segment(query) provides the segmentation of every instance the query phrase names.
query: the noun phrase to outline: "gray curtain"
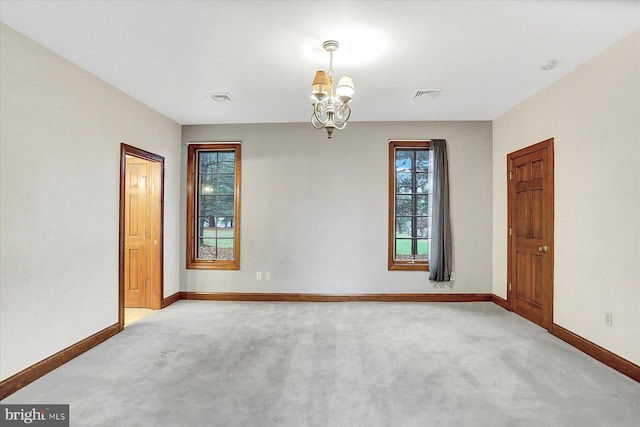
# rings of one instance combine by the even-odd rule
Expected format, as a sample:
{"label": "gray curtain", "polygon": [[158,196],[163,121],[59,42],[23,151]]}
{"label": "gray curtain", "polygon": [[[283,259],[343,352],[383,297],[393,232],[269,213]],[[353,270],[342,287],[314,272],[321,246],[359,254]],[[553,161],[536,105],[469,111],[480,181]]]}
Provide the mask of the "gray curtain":
{"label": "gray curtain", "polygon": [[446,144],[446,140],[431,140],[432,152],[433,186],[432,209],[431,241],[429,257],[429,280],[439,282],[450,281],[452,266],[452,245],[449,206],[449,196],[448,165]]}

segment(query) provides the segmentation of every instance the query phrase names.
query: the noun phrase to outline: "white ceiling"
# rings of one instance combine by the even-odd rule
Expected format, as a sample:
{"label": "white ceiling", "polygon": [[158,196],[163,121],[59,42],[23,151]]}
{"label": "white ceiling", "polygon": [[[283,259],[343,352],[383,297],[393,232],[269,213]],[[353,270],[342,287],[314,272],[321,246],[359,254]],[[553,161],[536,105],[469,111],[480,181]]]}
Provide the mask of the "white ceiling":
{"label": "white ceiling", "polygon": [[[311,117],[310,86],[316,69],[328,69],[329,56],[320,45],[329,38],[341,42],[334,56],[335,75],[352,74],[356,87],[351,121],[476,120],[492,120],[640,27],[640,1],[623,1],[233,1],[0,1],[0,20],[180,124],[306,122]],[[227,92],[235,99],[233,103],[213,103],[204,94]],[[438,98],[413,98],[413,91],[420,89],[442,89]],[[559,61],[555,70],[541,71],[540,65],[552,59]]]}

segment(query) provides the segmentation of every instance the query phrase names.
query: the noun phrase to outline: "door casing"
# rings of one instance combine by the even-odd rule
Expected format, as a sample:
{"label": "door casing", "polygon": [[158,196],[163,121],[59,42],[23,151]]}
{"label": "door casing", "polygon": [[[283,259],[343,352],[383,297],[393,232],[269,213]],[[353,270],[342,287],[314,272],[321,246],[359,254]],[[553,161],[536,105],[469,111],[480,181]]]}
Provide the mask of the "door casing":
{"label": "door casing", "polygon": [[125,266],[125,203],[126,191],[125,187],[126,177],[127,155],[137,157],[158,164],[160,168],[152,168],[159,171],[158,181],[159,189],[159,196],[155,210],[159,216],[159,224],[157,237],[158,243],[157,250],[151,251],[158,269],[157,276],[159,280],[153,280],[148,290],[147,307],[153,309],[158,309],[162,308],[164,281],[163,275],[164,265],[163,243],[164,219],[164,157],[149,152],[126,144],[121,143],[120,168],[119,237],[119,265],[118,280],[119,284],[118,315],[120,330],[124,330],[125,286],[125,278],[124,274]]}

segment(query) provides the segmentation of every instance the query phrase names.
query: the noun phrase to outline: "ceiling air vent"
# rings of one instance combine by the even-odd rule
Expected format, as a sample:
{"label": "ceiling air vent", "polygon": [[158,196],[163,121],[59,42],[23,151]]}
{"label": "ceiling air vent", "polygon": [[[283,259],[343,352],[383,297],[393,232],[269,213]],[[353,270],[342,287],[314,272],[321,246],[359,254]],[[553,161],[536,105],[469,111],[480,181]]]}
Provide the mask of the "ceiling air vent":
{"label": "ceiling air vent", "polygon": [[211,93],[213,94],[209,94],[205,95],[214,102],[219,102],[217,103],[224,102],[232,102],[233,100],[229,94],[225,93]]}
{"label": "ceiling air vent", "polygon": [[428,97],[432,99],[433,99],[437,98],[441,91],[440,89],[424,89],[422,90],[416,90],[413,94],[412,98],[417,99],[415,98]]}

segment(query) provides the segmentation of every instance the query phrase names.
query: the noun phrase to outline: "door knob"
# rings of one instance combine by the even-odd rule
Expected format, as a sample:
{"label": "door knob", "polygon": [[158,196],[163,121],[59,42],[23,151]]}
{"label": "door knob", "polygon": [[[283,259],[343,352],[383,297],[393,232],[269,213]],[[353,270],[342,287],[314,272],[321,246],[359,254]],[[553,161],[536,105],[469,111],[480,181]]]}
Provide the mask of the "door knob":
{"label": "door knob", "polygon": [[546,246],[539,246],[538,249],[540,252],[547,252],[549,248],[545,245]]}

